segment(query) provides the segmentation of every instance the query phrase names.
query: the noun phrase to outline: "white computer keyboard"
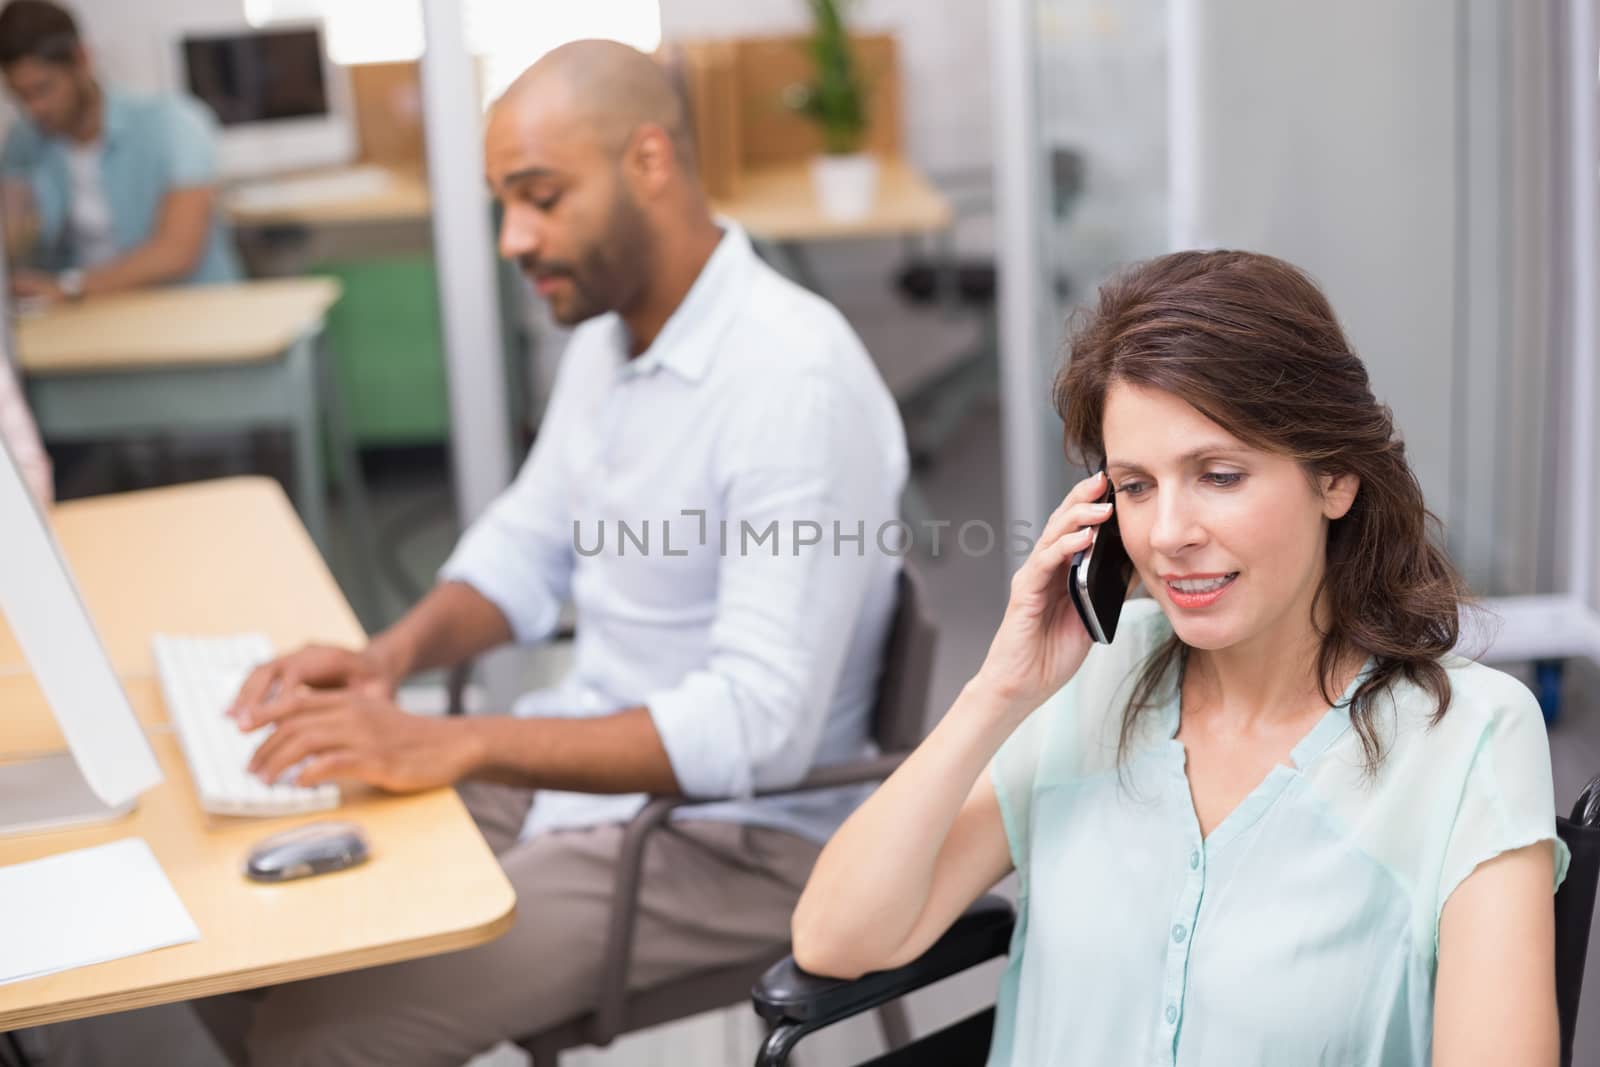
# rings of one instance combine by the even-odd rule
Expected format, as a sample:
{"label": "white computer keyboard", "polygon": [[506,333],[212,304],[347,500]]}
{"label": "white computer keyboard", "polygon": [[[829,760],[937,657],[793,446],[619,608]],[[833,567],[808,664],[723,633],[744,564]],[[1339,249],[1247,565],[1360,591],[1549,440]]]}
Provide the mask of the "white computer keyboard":
{"label": "white computer keyboard", "polygon": [[331,784],[307,788],[284,784],[268,785],[245,770],[256,748],[270,735],[270,727],[245,734],[225,714],[249,671],[275,654],[269,638],[262,634],[248,633],[218,637],[189,637],[161,634],[152,635],[151,645],[168,711],[181,743],[204,810],[220,815],[272,816],[332,808],[339,804],[339,789]]}

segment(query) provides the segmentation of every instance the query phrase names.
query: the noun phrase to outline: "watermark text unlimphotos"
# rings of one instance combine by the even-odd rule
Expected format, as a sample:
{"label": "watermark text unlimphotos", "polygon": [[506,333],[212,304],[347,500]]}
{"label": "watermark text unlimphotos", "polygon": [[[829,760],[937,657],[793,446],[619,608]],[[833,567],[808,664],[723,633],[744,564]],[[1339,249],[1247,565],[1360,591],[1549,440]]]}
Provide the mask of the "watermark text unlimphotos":
{"label": "watermark text unlimphotos", "polygon": [[863,557],[870,551],[902,558],[917,544],[934,557],[954,551],[969,557],[985,557],[1001,547],[1019,556],[1030,552],[1034,544],[1032,521],[1015,519],[1008,524],[1003,538],[991,522],[976,519],[959,522],[931,519],[914,523],[899,519],[870,524],[864,520],[772,519],[763,525],[745,520],[709,520],[705,509],[682,509],[680,517],[695,520],[694,524],[660,519],[573,520],[573,547],[579,556],[590,558],[603,555],[622,557],[687,557],[695,549],[714,548],[720,556],[799,556],[807,552],[824,552],[836,557],[851,555]]}

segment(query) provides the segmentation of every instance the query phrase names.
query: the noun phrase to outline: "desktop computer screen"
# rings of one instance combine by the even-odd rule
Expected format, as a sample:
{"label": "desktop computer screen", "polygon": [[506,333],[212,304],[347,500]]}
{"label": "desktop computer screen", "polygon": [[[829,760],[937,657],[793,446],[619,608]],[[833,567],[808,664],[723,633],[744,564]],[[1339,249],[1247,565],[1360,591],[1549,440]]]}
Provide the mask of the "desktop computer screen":
{"label": "desktop computer screen", "polygon": [[355,157],[356,147],[349,74],[326,56],[321,23],[313,22],[254,28],[239,24],[236,14],[189,22],[171,41],[169,87],[193,96],[209,107],[219,121],[219,169],[224,179],[250,178],[303,169],[345,165]]}
{"label": "desktop computer screen", "polygon": [[204,36],[186,36],[181,44],[188,91],[212,108],[223,126],[325,116],[330,110],[327,85],[324,76],[320,36],[314,28]]}
{"label": "desktop computer screen", "polygon": [[[0,529],[4,532],[0,554],[0,610],[27,662],[19,666],[31,672],[69,746],[72,761],[50,763],[50,775],[30,774],[24,763],[0,764],[0,801],[0,833],[29,824],[44,825],[54,818],[64,822],[67,812],[49,810],[44,794],[59,786],[69,792],[74,783],[56,780],[75,769],[96,799],[111,809],[125,806],[141,793],[162,781],[162,772],[82,600],[50,528],[34,502],[6,443],[0,438]],[[0,705],[0,718],[9,710]]]}

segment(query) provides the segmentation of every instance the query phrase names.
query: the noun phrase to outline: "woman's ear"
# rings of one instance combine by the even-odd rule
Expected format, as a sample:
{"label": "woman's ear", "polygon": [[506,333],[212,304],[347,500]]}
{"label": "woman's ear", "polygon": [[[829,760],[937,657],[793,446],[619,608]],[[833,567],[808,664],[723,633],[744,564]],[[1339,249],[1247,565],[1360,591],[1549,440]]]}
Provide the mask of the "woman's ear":
{"label": "woman's ear", "polygon": [[1345,473],[1319,476],[1319,480],[1322,492],[1322,508],[1324,516],[1331,521],[1344,517],[1352,506],[1359,491],[1360,481],[1359,477],[1353,473]]}

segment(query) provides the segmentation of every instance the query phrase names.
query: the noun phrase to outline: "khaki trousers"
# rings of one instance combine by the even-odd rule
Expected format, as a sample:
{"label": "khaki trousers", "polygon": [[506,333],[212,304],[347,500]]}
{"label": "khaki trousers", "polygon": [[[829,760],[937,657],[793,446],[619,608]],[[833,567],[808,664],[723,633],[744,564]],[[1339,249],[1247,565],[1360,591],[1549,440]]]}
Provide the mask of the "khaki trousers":
{"label": "khaki trousers", "polygon": [[[596,999],[623,826],[616,824],[550,833],[523,843],[516,838],[535,795],[527,790],[470,782],[459,790],[517,893],[514,928],[495,941],[468,950],[197,1002],[196,1009],[230,1060],[259,1067],[298,1067],[304,1065],[455,1067],[500,1042],[532,1034],[591,1010]],[[789,833],[725,822],[682,820],[658,832],[647,845],[630,982],[639,989],[711,967],[778,953],[787,942],[790,915],[820,847]]]}

